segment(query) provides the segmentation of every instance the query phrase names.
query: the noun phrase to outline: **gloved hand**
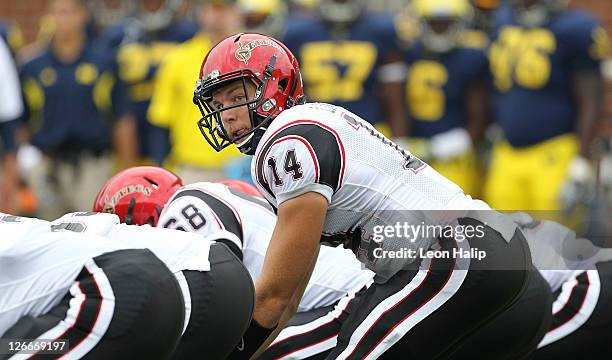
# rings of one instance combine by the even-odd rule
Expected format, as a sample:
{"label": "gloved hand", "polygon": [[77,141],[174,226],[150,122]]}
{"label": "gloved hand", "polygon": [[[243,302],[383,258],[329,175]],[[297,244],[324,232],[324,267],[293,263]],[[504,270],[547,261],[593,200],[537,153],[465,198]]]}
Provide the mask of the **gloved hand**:
{"label": "gloved hand", "polygon": [[566,211],[572,211],[580,202],[585,200],[594,187],[595,179],[595,172],[591,163],[588,159],[577,155],[571,162],[569,166],[567,176],[565,182],[562,186],[559,200],[561,204],[561,208]]}

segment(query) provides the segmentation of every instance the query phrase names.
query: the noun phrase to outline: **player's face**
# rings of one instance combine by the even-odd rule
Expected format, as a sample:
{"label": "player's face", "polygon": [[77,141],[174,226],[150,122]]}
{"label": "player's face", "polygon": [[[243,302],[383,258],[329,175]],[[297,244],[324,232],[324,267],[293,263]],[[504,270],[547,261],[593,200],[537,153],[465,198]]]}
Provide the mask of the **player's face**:
{"label": "player's face", "polygon": [[434,32],[438,34],[444,34],[450,29],[454,22],[454,20],[450,18],[442,18],[440,19],[434,19],[428,20],[429,25]]}
{"label": "player's face", "polygon": [[84,29],[87,19],[87,13],[85,8],[78,0],[55,0],[50,3],[49,13],[55,24],[55,32],[60,35],[78,32],[80,32]]}
{"label": "player's face", "polygon": [[[211,104],[213,108],[217,110],[224,109],[220,114],[223,126],[231,141],[247,133],[252,128],[251,119],[247,105],[241,106],[236,105],[244,104],[249,100],[253,99],[256,88],[255,84],[250,81],[237,80],[213,92]],[[229,107],[236,106],[232,108]]]}

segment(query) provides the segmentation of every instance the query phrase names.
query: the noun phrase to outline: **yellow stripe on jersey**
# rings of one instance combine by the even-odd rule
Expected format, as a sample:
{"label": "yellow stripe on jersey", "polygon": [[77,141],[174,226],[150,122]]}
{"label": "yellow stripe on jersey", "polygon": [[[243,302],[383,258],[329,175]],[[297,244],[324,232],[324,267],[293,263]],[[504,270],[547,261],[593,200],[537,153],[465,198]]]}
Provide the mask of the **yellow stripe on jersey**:
{"label": "yellow stripe on jersey", "polygon": [[202,167],[219,168],[225,165],[229,159],[233,158],[240,153],[234,146],[218,153],[208,145],[198,130],[197,122],[201,117],[199,110],[192,102],[194,86],[199,73],[202,59],[212,46],[211,42],[203,34],[199,34],[190,40],[176,47],[163,61],[156,75],[152,99],[148,111],[148,119],[153,124],[170,130],[172,148],[170,158],[173,165],[186,165]]}
{"label": "yellow stripe on jersey", "polygon": [[106,111],[110,110],[112,101],[111,96],[112,89],[115,83],[115,79],[111,72],[106,71],[102,74],[94,86],[93,91],[94,101],[97,107],[101,110]]}

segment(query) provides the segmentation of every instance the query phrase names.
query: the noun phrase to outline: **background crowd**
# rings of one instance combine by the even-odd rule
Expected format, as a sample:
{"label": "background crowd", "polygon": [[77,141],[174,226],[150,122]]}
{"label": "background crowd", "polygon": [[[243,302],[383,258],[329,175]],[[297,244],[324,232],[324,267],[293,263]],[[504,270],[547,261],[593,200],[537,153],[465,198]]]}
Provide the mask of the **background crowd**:
{"label": "background crowd", "polygon": [[608,35],[612,30],[612,3],[606,0],[403,0],[369,1],[361,0],[27,0],[0,3],[0,211],[52,219],[70,211],[90,209],[99,187],[115,172],[133,165],[157,164],[177,172],[186,183],[234,178],[250,181],[250,164],[233,150],[216,153],[203,139],[197,127],[200,114],[192,102],[194,84],[204,55],[216,42],[233,33],[245,30],[261,32],[280,38],[300,60],[307,100],[340,104],[375,125],[381,132],[411,151],[472,195],[501,210],[552,211],[544,217],[560,217],[580,232],[610,232],[607,222],[612,204],[612,50]]}

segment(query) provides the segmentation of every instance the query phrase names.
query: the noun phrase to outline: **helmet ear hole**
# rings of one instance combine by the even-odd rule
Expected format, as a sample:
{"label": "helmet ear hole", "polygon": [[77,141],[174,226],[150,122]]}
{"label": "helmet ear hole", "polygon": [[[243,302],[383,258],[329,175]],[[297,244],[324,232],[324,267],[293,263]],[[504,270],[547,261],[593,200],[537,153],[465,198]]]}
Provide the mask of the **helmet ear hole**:
{"label": "helmet ear hole", "polygon": [[282,89],[284,93],[287,89],[289,81],[289,79],[285,78],[279,81],[279,85]]}

